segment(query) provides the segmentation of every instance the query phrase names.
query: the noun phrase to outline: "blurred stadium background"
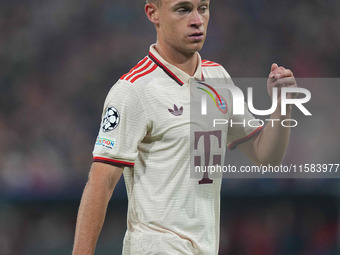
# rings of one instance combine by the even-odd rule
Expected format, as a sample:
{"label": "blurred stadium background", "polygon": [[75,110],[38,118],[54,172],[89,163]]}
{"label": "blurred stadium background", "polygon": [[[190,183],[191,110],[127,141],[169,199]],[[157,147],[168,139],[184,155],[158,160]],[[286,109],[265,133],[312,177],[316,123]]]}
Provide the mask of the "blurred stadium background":
{"label": "blurred stadium background", "polygon": [[[144,1],[74,0],[47,0],[0,1],[0,255],[48,254],[52,255],[71,254],[76,216],[80,198],[91,163],[91,153],[98,129],[103,102],[110,87],[139,60],[146,55],[149,45],[155,41],[155,30],[145,17],[143,10]],[[296,77],[336,78],[340,76],[340,2],[335,0],[289,0],[276,2],[265,0],[242,0],[212,1],[211,18],[208,36],[202,56],[222,64],[233,77],[267,77],[272,62],[276,62],[293,70]],[[340,254],[339,243],[339,224],[340,188],[338,179],[230,179],[225,181],[222,189],[221,238],[220,255],[248,255],[295,254],[321,255]],[[340,145],[339,101],[340,89],[336,86],[320,86],[313,87],[312,98],[313,119],[301,128],[294,128],[286,163],[340,163],[339,157]],[[120,254],[126,219],[126,196],[124,182],[120,181],[108,210],[107,219],[98,243],[97,255]]]}

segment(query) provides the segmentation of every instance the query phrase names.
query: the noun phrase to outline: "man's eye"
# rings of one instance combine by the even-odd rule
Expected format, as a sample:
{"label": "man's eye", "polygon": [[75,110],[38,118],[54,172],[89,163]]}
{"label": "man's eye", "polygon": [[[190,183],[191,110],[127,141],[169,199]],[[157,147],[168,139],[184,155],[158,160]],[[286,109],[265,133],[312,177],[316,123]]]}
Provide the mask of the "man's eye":
{"label": "man's eye", "polygon": [[203,6],[199,8],[199,11],[201,12],[205,12],[209,9],[208,8],[207,6]]}
{"label": "man's eye", "polygon": [[179,8],[177,11],[181,13],[189,12],[189,9],[187,8]]}

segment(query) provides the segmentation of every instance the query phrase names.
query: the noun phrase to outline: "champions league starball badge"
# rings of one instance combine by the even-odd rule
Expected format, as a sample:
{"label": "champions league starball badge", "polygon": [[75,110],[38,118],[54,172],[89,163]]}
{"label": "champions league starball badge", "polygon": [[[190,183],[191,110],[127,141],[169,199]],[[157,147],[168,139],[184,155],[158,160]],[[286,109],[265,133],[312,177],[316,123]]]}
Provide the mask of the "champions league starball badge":
{"label": "champions league starball badge", "polygon": [[115,107],[111,106],[109,107],[108,107],[103,118],[102,123],[102,130],[103,132],[107,132],[111,131],[117,127],[120,119],[118,111]]}

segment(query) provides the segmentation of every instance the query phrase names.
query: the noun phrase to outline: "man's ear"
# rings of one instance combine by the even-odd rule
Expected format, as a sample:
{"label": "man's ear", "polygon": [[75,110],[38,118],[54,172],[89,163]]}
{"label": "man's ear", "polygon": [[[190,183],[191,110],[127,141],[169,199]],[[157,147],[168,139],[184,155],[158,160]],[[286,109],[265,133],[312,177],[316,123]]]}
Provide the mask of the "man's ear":
{"label": "man's ear", "polygon": [[159,23],[159,16],[158,7],[153,3],[147,3],[145,6],[145,11],[146,15],[150,21],[156,25]]}

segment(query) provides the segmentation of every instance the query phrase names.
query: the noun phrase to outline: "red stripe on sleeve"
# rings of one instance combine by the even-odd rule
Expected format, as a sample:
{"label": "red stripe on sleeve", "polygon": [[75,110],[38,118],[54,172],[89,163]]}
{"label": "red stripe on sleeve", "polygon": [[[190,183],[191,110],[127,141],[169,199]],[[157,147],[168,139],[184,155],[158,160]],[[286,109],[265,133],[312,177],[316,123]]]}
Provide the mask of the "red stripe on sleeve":
{"label": "red stripe on sleeve", "polygon": [[127,73],[122,76],[121,76],[120,80],[124,79],[125,77],[131,73],[137,68],[141,66],[141,65],[145,63],[148,58],[146,57],[142,60],[134,67]]}
{"label": "red stripe on sleeve", "polygon": [[132,76],[141,72],[146,69],[151,65],[152,61],[150,59],[148,62],[143,68],[135,70],[135,71],[128,76],[127,75],[126,80],[129,80]]}
{"label": "red stripe on sleeve", "polygon": [[263,128],[263,126],[259,127],[251,133],[245,137],[244,137],[233,142],[227,147],[231,150],[235,149],[238,145],[243,143],[249,140],[256,135],[258,135]]}
{"label": "red stripe on sleeve", "polygon": [[134,77],[131,81],[131,83],[132,83],[139,78],[145,75],[150,73],[156,69],[157,67],[157,66],[155,63],[149,70],[142,73]]}
{"label": "red stripe on sleeve", "polygon": [[130,166],[128,167],[134,166],[134,163],[118,160],[111,159],[107,158],[99,157],[94,157],[93,160],[93,162],[97,162],[104,163],[116,166]]}
{"label": "red stripe on sleeve", "polygon": [[202,60],[201,63],[203,67],[218,66],[219,66],[221,65],[217,63],[212,61],[206,60]]}
{"label": "red stripe on sleeve", "polygon": [[210,65],[206,64],[202,64],[202,67],[214,67],[221,66],[218,64],[208,64]]}

